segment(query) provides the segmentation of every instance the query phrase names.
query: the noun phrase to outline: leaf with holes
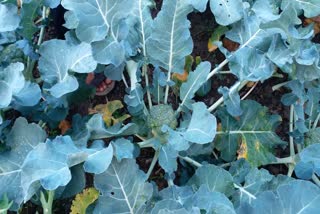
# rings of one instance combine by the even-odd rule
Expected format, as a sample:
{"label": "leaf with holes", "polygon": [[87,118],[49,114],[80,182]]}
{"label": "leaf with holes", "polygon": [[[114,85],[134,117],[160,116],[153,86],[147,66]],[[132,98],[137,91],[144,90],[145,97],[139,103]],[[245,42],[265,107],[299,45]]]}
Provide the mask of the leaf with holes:
{"label": "leaf with holes", "polygon": [[218,24],[226,26],[238,21],[242,18],[243,8],[242,4],[243,4],[241,0],[210,0],[210,6],[212,13],[213,13]]}

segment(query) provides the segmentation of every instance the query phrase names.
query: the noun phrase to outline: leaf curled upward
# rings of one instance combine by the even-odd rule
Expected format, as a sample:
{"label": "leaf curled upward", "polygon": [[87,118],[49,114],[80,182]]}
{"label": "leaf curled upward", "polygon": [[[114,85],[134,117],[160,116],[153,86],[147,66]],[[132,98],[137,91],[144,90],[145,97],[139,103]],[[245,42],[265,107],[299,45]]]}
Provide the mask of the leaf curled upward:
{"label": "leaf curled upward", "polygon": [[99,196],[99,191],[94,188],[87,188],[81,193],[77,194],[75,198],[72,203],[71,210],[70,214],[85,214],[88,207],[97,200]]}

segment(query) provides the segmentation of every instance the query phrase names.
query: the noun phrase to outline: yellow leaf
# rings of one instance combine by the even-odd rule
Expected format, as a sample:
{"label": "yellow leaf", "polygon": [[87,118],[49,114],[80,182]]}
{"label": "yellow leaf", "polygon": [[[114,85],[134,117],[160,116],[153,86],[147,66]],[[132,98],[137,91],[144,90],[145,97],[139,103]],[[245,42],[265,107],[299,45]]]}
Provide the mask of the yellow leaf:
{"label": "yellow leaf", "polygon": [[194,60],[192,56],[191,55],[187,55],[189,56],[186,56],[185,61],[184,72],[181,74],[177,73],[173,73],[172,75],[172,79],[179,82],[183,82],[187,81],[188,75],[192,68],[192,66],[194,62]]}
{"label": "yellow leaf", "polygon": [[127,119],[131,117],[129,116],[131,115],[125,114],[119,117],[115,118],[113,114],[118,110],[123,108],[124,107],[120,100],[113,100],[115,101],[110,101],[106,104],[100,104],[94,107],[94,109],[89,109],[89,113],[91,114],[98,113],[102,114],[103,119],[106,125],[109,127],[118,123],[122,122]]}
{"label": "yellow leaf", "polygon": [[255,84],[255,82],[250,81],[245,85],[249,88],[250,88],[254,86]]}
{"label": "yellow leaf", "polygon": [[246,142],[243,140],[238,151],[237,150],[238,155],[237,159],[239,159],[243,158],[247,160],[248,160],[248,150]]}
{"label": "yellow leaf", "polygon": [[72,202],[71,210],[70,214],[86,214],[86,209],[93,203],[97,200],[99,196],[99,191],[94,188],[89,188],[84,190],[83,191],[83,192],[76,195],[75,199]]}
{"label": "yellow leaf", "polygon": [[177,80],[183,82],[187,81],[188,75],[188,73],[185,69],[184,72],[182,73],[183,74],[175,73],[172,75],[173,79],[173,80]]}
{"label": "yellow leaf", "polygon": [[208,45],[208,51],[211,52],[215,51],[218,47],[219,46],[216,46],[213,42],[215,41],[213,41],[210,39],[209,38]]}

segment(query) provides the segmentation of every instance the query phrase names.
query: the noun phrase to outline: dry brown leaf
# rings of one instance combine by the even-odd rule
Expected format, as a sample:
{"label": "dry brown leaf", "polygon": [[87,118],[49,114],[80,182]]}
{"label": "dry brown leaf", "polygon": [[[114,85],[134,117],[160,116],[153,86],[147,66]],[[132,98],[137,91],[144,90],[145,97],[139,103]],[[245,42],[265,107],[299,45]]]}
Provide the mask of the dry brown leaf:
{"label": "dry brown leaf", "polygon": [[308,18],[304,20],[304,25],[306,26],[313,23],[314,25],[314,35],[318,34],[319,32],[320,34],[320,16],[316,16],[318,17]]}
{"label": "dry brown leaf", "polygon": [[228,39],[229,38],[225,38],[221,41],[223,42],[223,46],[229,51],[231,52],[237,50],[239,48],[240,44]]}
{"label": "dry brown leaf", "polygon": [[61,122],[60,120],[59,126],[58,126],[60,130],[62,135],[64,135],[71,127],[71,126],[70,122],[66,120],[62,120]]}

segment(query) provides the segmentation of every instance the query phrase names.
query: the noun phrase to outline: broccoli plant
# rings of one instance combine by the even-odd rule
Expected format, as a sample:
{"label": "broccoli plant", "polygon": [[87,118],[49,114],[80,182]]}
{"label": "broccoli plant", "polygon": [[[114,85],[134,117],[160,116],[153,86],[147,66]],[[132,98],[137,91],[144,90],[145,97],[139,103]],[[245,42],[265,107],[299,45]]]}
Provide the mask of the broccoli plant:
{"label": "broccoli plant", "polygon": [[[303,21],[320,15],[320,3],[316,0],[164,0],[156,16],[153,12],[156,4],[151,0],[83,0],[41,1],[31,0],[27,1],[1,1],[0,8],[0,20],[0,112],[0,139],[6,147],[0,154],[0,198],[4,199],[0,206],[0,210],[17,210],[34,196],[38,195],[45,213],[51,213],[53,200],[72,197],[85,189],[86,172],[94,175],[94,187],[100,194],[96,202],[85,208],[87,212],[100,213],[267,213],[266,206],[276,213],[316,213],[319,208],[320,185],[319,156],[319,86],[320,69],[319,58],[319,44],[313,43],[315,24],[305,25]],[[126,86],[126,94],[123,99],[127,113],[124,120],[106,124],[104,116],[99,113],[84,116],[72,115],[72,127],[62,136],[48,136],[47,130],[55,126],[68,115],[68,108],[75,96],[82,96],[78,91],[83,88],[83,75],[91,72],[102,73],[113,81],[123,81]],[[279,115],[269,113],[268,109],[257,102],[240,97],[239,92],[250,82],[263,82],[274,76],[282,77],[287,76],[275,89],[284,87],[288,89],[279,102],[290,107],[288,143],[278,136],[276,130],[282,120]],[[205,60],[189,60],[195,46],[190,30],[192,23],[189,19],[191,13],[204,13],[208,9],[217,24],[218,36],[210,38],[210,46],[215,45],[226,58],[217,65]],[[64,40],[54,39],[43,41],[49,10],[60,4],[66,9],[64,26],[68,29]],[[221,97],[209,104],[201,98],[215,76],[225,67],[236,79],[231,87],[221,85],[217,92]],[[168,187],[158,191],[151,177],[157,162],[164,171]],[[136,163],[140,150],[154,151],[154,156],[146,172],[142,171]],[[288,169],[287,175],[273,175],[262,167],[271,164],[285,164]],[[3,114],[9,109],[15,109],[30,120],[21,117],[10,123]],[[221,35],[239,45],[235,50],[228,50],[219,39]],[[288,146],[290,153],[285,157],[279,157],[274,150]],[[34,70],[39,71],[39,78],[34,77]]]}

